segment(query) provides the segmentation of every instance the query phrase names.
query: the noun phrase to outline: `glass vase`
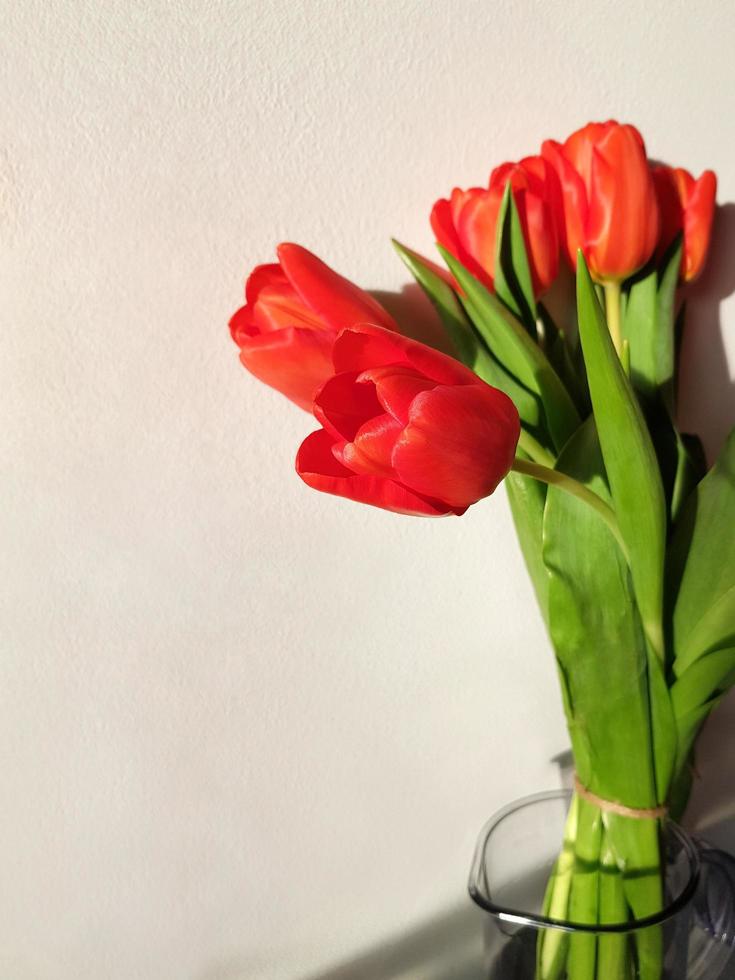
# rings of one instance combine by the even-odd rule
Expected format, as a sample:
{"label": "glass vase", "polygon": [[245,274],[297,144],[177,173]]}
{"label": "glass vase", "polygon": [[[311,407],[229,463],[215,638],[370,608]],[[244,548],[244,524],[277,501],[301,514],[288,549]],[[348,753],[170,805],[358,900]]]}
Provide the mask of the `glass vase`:
{"label": "glass vase", "polygon": [[[594,926],[544,915],[546,890],[560,852],[572,794],[568,791],[555,791],[524,798],[503,809],[488,821],[479,836],[468,885],[471,897],[485,912],[485,968],[482,976],[488,980],[732,980],[735,976],[735,861],[727,855],[696,840],[671,821],[663,821],[661,836],[663,903],[662,912],[644,919]],[[554,968],[541,964],[541,950],[573,943],[586,947],[588,955],[572,965],[565,954]],[[653,969],[638,961],[636,952],[652,937],[661,950],[660,964]]]}

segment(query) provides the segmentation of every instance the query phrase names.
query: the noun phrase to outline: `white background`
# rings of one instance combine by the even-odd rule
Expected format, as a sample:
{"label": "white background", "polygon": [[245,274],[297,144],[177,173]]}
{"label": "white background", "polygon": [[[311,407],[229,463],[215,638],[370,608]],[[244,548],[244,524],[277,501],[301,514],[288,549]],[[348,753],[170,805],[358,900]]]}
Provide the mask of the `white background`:
{"label": "white background", "polygon": [[[559,784],[552,757],[567,745],[550,653],[501,492],[458,519],[410,520],[313,493],[292,472],[297,444],[314,426],[307,416],[245,374],[226,328],[249,268],[271,258],[278,240],[298,240],[364,287],[398,293],[408,277],[387,242],[391,234],[429,253],[429,209],[453,187],[483,183],[493,165],[535,151],[541,141],[610,115],[639,124],[653,157],[720,175],[719,201],[735,201],[735,7],[729,2],[470,2],[466,0],[303,0],[299,2],[3,1],[0,61],[1,524],[0,617],[0,980],[316,980],[399,976],[400,967],[369,952],[400,936],[435,942],[428,978],[452,943],[457,964],[471,931],[454,933],[474,838],[488,814],[511,798]],[[732,210],[719,221],[717,254],[703,287],[713,299],[693,299],[685,347],[687,420],[702,426],[713,451],[735,418],[735,302],[718,302],[735,288]],[[699,813],[711,813],[730,777],[722,711],[700,760]]]}

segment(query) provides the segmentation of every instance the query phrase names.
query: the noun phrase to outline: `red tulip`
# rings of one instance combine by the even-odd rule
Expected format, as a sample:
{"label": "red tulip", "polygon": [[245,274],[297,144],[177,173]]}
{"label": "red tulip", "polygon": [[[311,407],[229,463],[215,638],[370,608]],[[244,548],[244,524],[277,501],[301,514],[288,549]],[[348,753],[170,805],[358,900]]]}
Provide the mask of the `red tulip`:
{"label": "red tulip", "polygon": [[699,274],[705,262],[710,240],[714,213],[717,182],[716,176],[711,170],[704,171],[697,181],[687,170],[660,165],[652,168],[661,216],[660,252],[664,252],[679,232],[683,231],[683,248],[681,277],[686,283],[694,280]]}
{"label": "red tulip", "polygon": [[333,373],[332,348],[339,329],[359,323],[375,323],[392,330],[397,328],[394,320],[370,295],[334,271],[313,254],[300,246],[286,243],[277,248],[279,263],[257,266],[246,282],[246,304],[237,311],[230,321],[231,335],[241,349],[240,358],[245,367],[260,380],[281,392],[301,407],[311,411],[314,392]]}
{"label": "red tulip", "polygon": [[542,154],[555,168],[561,184],[561,208],[559,219],[564,249],[572,269],[576,268],[577,251],[581,248],[593,278],[602,283],[621,282],[646,263],[652,254],[658,238],[659,218],[657,199],[642,137],[634,127],[611,121],[604,123],[591,123],[574,133],[562,144],[548,140],[542,145]]}
{"label": "red tulip", "polygon": [[297,453],[296,472],[312,488],[400,513],[430,516],[463,513],[469,505],[492,493],[512,466],[520,430],[519,413],[506,394],[486,384],[461,363],[416,341],[375,326],[363,325],[341,331],[333,348],[335,374],[324,384],[315,397],[314,413],[324,428],[308,436]]}
{"label": "red tulip", "polygon": [[497,220],[506,184],[510,182],[524,233],[535,294],[540,295],[548,289],[557,276],[559,247],[556,223],[558,184],[553,168],[539,156],[526,158],[517,164],[505,163],[492,171],[488,188],[454,189],[450,198],[437,201],[431,213],[431,225],[439,243],[488,286],[492,289],[497,238]]}

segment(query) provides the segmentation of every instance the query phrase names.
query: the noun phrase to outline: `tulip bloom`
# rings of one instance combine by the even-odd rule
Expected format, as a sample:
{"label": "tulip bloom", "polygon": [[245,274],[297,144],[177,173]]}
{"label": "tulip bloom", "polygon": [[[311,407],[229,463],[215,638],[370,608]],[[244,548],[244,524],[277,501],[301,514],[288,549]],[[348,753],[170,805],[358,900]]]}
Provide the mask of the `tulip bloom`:
{"label": "tulip bloom", "polygon": [[527,157],[518,164],[506,163],[492,171],[488,188],[454,189],[450,198],[437,201],[431,213],[431,225],[439,243],[491,289],[493,285],[495,256],[497,245],[497,221],[506,184],[510,182],[525,238],[535,295],[540,296],[550,287],[557,275],[559,246],[556,219],[558,208],[558,182],[552,167],[541,157]]}
{"label": "tulip bloom", "polygon": [[235,313],[229,324],[233,339],[240,348],[240,358],[245,367],[260,380],[281,392],[301,407],[311,412],[314,391],[333,373],[332,348],[340,328],[360,323],[374,323],[392,330],[397,328],[394,319],[369,294],[335,272],[309,251],[295,244],[281,244],[277,250],[279,262],[257,266],[246,282],[246,304]]}
{"label": "tulip bloom", "polygon": [[581,249],[593,278],[603,284],[618,283],[627,278],[648,261],[658,241],[659,215],[656,194],[642,137],[634,127],[610,121],[605,123],[591,123],[574,133],[562,144],[549,140],[542,145],[542,155],[555,167],[561,186],[559,223],[565,253],[572,269],[576,270],[577,252]]}
{"label": "tulip bloom", "polygon": [[315,399],[313,412],[324,428],[311,434],[300,447],[295,466],[300,477],[312,488],[400,513],[429,516],[463,513],[469,505],[492,493],[511,468],[520,432],[519,413],[506,394],[486,384],[461,363],[416,341],[375,326],[365,325],[341,331],[333,348],[335,374],[322,386]]}
{"label": "tulip bloom", "polygon": [[660,251],[664,252],[679,232],[683,232],[683,247],[681,277],[685,282],[690,282],[698,276],[704,264],[709,246],[714,215],[717,180],[713,171],[704,171],[697,181],[687,170],[660,165],[653,168],[653,176],[657,193],[661,217]]}

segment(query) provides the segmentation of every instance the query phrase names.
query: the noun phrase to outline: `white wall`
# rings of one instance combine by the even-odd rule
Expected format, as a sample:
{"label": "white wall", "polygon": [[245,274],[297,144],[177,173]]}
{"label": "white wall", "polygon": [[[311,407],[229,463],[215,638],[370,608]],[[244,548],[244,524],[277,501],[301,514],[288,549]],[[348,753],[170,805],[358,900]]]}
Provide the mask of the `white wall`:
{"label": "white wall", "polygon": [[[397,292],[408,278],[387,242],[392,234],[428,252],[430,204],[454,186],[482,182],[495,163],[520,156],[592,119],[615,115],[641,126],[654,156],[720,174],[720,202],[735,200],[735,9],[730,2],[478,2],[441,0],[173,2],[4,0],[0,59],[0,241],[2,434],[0,744],[0,980],[306,980],[460,904],[474,836],[487,815],[511,798],[558,783],[551,757],[567,745],[552,662],[501,493],[457,519],[413,521],[315,494],[295,478],[292,457],[311,424],[307,416],[244,374],[225,328],[247,272],[285,238],[301,242],[366,287]],[[735,365],[735,302],[705,308],[688,335],[690,417],[717,416],[708,440],[715,445],[735,416],[721,336]]]}

